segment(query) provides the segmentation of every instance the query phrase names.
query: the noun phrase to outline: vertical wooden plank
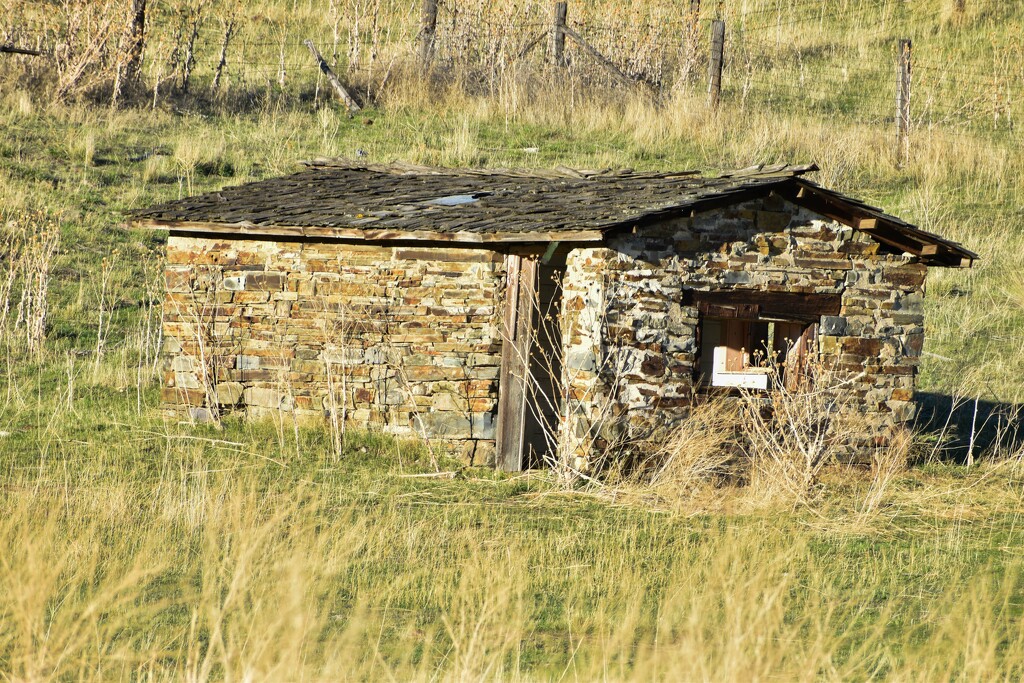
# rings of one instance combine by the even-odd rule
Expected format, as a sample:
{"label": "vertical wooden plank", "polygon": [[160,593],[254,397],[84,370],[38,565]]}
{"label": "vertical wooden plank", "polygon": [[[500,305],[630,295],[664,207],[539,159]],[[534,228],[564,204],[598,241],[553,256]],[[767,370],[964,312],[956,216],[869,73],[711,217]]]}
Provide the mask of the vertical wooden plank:
{"label": "vertical wooden plank", "polygon": [[726,370],[730,372],[738,372],[744,370],[744,354],[743,350],[748,341],[748,333],[747,324],[743,321],[734,319],[725,321],[725,344],[727,348],[726,363]]}
{"label": "vertical wooden plank", "polygon": [[722,75],[724,59],[725,27],[725,21],[715,19],[712,23],[712,33],[711,50],[709,62],[709,103],[712,110],[717,110],[720,100]]}
{"label": "vertical wooden plank", "polygon": [[529,361],[534,332],[533,326],[537,289],[537,261],[510,254],[507,258],[506,313],[506,329],[503,334],[502,357],[499,384],[497,439],[497,466],[504,471],[518,471],[522,469],[527,403],[529,392],[528,381]]}
{"label": "vertical wooden plank", "polygon": [[791,348],[787,357],[786,373],[784,378],[786,389],[790,391],[797,391],[808,385],[812,378],[809,374],[809,365],[815,358],[817,330],[817,324],[811,324],[804,329],[795,343]]}
{"label": "vertical wooden plank", "polygon": [[510,401],[510,393],[513,389],[514,346],[516,335],[516,322],[518,318],[518,292],[521,257],[513,254],[505,254],[505,282],[503,324],[501,331],[502,349],[499,377],[498,411],[496,429],[496,467],[505,470],[507,455],[509,448],[505,443],[510,440],[507,434],[512,421]]}
{"label": "vertical wooden plank", "polygon": [[519,288],[521,257],[514,255],[506,255],[506,285],[504,319],[505,328],[502,333],[504,338],[515,341],[516,336],[516,328],[518,317],[518,308],[517,304]]}

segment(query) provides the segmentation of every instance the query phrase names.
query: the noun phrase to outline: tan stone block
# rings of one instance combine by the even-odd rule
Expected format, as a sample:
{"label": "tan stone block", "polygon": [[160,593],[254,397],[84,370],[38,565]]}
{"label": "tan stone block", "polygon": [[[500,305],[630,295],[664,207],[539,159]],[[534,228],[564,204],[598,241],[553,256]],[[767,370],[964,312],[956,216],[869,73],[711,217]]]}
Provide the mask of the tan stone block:
{"label": "tan stone block", "polygon": [[286,273],[280,272],[254,272],[247,275],[245,281],[245,287],[248,290],[265,291],[281,291],[286,280]]}
{"label": "tan stone block", "polygon": [[468,405],[469,411],[473,413],[489,413],[493,411],[496,405],[496,401],[492,398],[476,398],[469,400]]}
{"label": "tan stone block", "polygon": [[283,400],[284,396],[278,390],[262,387],[246,387],[243,392],[244,398],[244,403],[249,406],[278,409],[282,407]]}
{"label": "tan stone block", "polygon": [[173,385],[178,388],[187,389],[200,389],[202,386],[195,372],[184,372],[176,371],[174,374]]}
{"label": "tan stone block", "polygon": [[897,422],[907,422],[913,419],[916,412],[916,407],[913,402],[907,401],[890,400],[886,402],[886,405],[892,413],[893,420]]}
{"label": "tan stone block", "polygon": [[222,405],[236,405],[239,401],[243,393],[244,387],[240,382],[223,382],[216,385],[216,392],[217,402]]}
{"label": "tan stone block", "polygon": [[205,392],[198,390],[178,388],[176,387],[162,387],[161,392],[161,397],[163,402],[168,405],[185,406],[198,406],[205,404]]}
{"label": "tan stone block", "polygon": [[454,412],[465,411],[467,408],[467,399],[445,392],[428,397],[430,403],[436,411],[445,411]]}
{"label": "tan stone block", "polygon": [[897,388],[892,391],[891,400],[896,401],[911,401],[913,397],[913,393],[912,389],[906,388]]}
{"label": "tan stone block", "polygon": [[188,292],[191,290],[192,278],[192,271],[188,268],[181,268],[173,269],[167,268],[164,275],[166,291],[173,292]]}
{"label": "tan stone block", "polygon": [[494,441],[486,440],[477,440],[472,462],[470,464],[474,466],[491,467],[495,465],[496,459],[496,451]]}

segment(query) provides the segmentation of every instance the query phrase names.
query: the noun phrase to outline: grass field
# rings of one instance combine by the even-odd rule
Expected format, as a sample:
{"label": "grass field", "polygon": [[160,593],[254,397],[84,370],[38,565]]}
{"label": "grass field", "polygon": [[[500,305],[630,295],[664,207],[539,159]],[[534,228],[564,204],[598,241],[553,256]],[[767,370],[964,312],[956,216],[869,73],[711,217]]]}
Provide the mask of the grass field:
{"label": "grass field", "polygon": [[18,408],[4,411],[6,435],[0,443],[3,518],[0,522],[0,669],[12,680],[144,678],[189,680],[492,679],[846,680],[882,677],[911,680],[1016,678],[1024,669],[1020,519],[1024,473],[1018,463],[988,464],[970,469],[932,462],[898,477],[875,514],[860,513],[869,483],[865,473],[831,473],[814,507],[767,506],[746,489],[725,487],[684,499],[658,498],[638,486],[567,493],[542,472],[510,478],[484,470],[458,471],[453,479],[415,476],[430,471],[422,447],[353,434],[342,457],[334,458],[325,432],[228,422],[221,431],[169,425],[136,411],[134,399],[110,387],[86,386],[71,404],[54,404],[45,380],[16,382]]}
{"label": "grass field", "polygon": [[[315,91],[314,73],[291,69],[285,86],[264,91],[256,71],[235,66],[219,99],[175,94],[116,108],[90,98],[53,104],[46,85],[0,70],[0,290],[12,303],[0,327],[0,680],[310,680],[366,679],[645,680],[1007,680],[1024,676],[1024,569],[1019,515],[1024,496],[1023,452],[1015,432],[1024,372],[1024,159],[1008,115],[1017,113],[1019,32],[1024,11],[1009,4],[968,0],[961,16],[952,2],[868,2],[806,3],[754,1],[722,5],[730,24],[773,11],[772,57],[735,59],[719,114],[708,113],[700,83],[668,92],[662,104],[588,82],[589,74],[504,76],[490,83],[427,84],[398,67],[364,112],[352,118]],[[832,470],[805,504],[765,500],[754,487],[730,485],[677,489],[618,482],[568,491],[546,472],[511,477],[442,460],[439,478],[421,445],[350,433],[343,454],[334,453],[327,431],[282,421],[252,424],[226,420],[222,429],[165,423],[158,410],[158,343],[162,235],[124,228],[124,210],[290,171],[298,159],[361,153],[369,160],[455,165],[730,169],[756,163],[816,161],[821,182],[864,198],[982,254],[971,271],[932,270],[928,279],[926,351],[918,386],[941,406],[978,400],[1004,414],[977,422],[985,434],[969,468],[946,452],[961,425],[923,424],[912,446],[912,466],[881,487],[869,472]],[[302,59],[301,36],[330,42],[333,4],[268,2],[244,25],[239,50],[284,42],[289,66]],[[906,27],[921,57],[921,110],[908,165],[893,164],[887,44]],[[46,321],[41,347],[31,348],[16,312],[28,285],[43,286]],[[31,264],[3,288],[20,246],[40,254],[46,227],[60,240],[44,269]],[[673,9],[639,1],[611,21],[670,21]],[[409,42],[412,5],[393,5],[391,39]],[[211,76],[208,56],[197,69],[195,90],[205,92]],[[583,21],[598,21],[604,4],[571,9]],[[992,79],[967,87],[957,76],[980,73]],[[825,86],[799,90],[794,73]],[[364,70],[340,71],[377,86]],[[20,17],[30,5],[0,2]],[[864,63],[839,79],[840,64]],[[1008,94],[995,110],[991,93]]]}

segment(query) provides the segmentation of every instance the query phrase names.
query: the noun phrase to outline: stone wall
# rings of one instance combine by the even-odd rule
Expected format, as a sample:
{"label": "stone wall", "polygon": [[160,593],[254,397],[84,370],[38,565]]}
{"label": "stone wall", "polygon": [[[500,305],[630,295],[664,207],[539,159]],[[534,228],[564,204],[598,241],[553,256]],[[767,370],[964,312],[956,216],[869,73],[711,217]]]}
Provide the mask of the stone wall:
{"label": "stone wall", "polygon": [[914,418],[914,380],[923,343],[923,301],[926,267],[907,255],[890,253],[866,235],[777,198],[769,198],[666,222],[612,238],[605,248],[575,248],[568,257],[564,286],[565,381],[570,399],[565,409],[563,448],[583,468],[608,447],[642,438],[654,424],[663,426],[686,417],[694,390],[699,314],[695,306],[684,305],[686,291],[757,291],[841,295],[841,314],[819,327],[818,348],[823,365],[858,378],[848,388],[865,422],[864,442],[856,445],[861,451],[885,443],[893,427]]}
{"label": "stone wall", "polygon": [[351,425],[378,428],[395,435],[439,438],[470,462],[481,464],[493,459],[495,411],[501,348],[498,320],[503,277],[502,256],[489,250],[211,239],[171,234],[167,248],[164,350],[167,361],[163,390],[164,407],[176,414],[204,420],[222,412],[241,411],[253,416],[280,410],[297,418],[343,414]]}

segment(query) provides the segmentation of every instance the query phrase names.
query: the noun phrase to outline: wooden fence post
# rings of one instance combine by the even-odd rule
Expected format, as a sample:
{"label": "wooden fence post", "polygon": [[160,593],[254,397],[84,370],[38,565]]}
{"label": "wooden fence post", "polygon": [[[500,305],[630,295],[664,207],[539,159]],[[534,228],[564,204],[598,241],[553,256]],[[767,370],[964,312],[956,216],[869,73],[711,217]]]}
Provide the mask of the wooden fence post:
{"label": "wooden fence post", "polygon": [[567,15],[567,2],[560,1],[555,3],[553,28],[551,38],[551,48],[552,60],[555,66],[564,67],[566,64],[564,53],[565,39],[565,30]]}
{"label": "wooden fence post", "polygon": [[130,11],[130,21],[128,25],[128,39],[126,43],[126,73],[128,80],[136,84],[141,80],[142,60],[145,43],[145,29],[147,0],[132,0]]}
{"label": "wooden fence post", "polygon": [[709,103],[712,110],[717,110],[720,101],[721,85],[724,57],[725,29],[725,21],[715,19],[712,23],[712,33],[711,50],[709,64]]}
{"label": "wooden fence post", "polygon": [[897,66],[896,101],[897,153],[897,165],[902,165],[909,162],[910,100],[911,94],[911,50],[912,44],[910,39],[900,39],[899,44],[899,52]]}
{"label": "wooden fence post", "polygon": [[420,61],[421,65],[424,70],[429,69],[433,58],[435,45],[436,27],[438,7],[438,0],[423,0],[421,15],[420,42]]}

